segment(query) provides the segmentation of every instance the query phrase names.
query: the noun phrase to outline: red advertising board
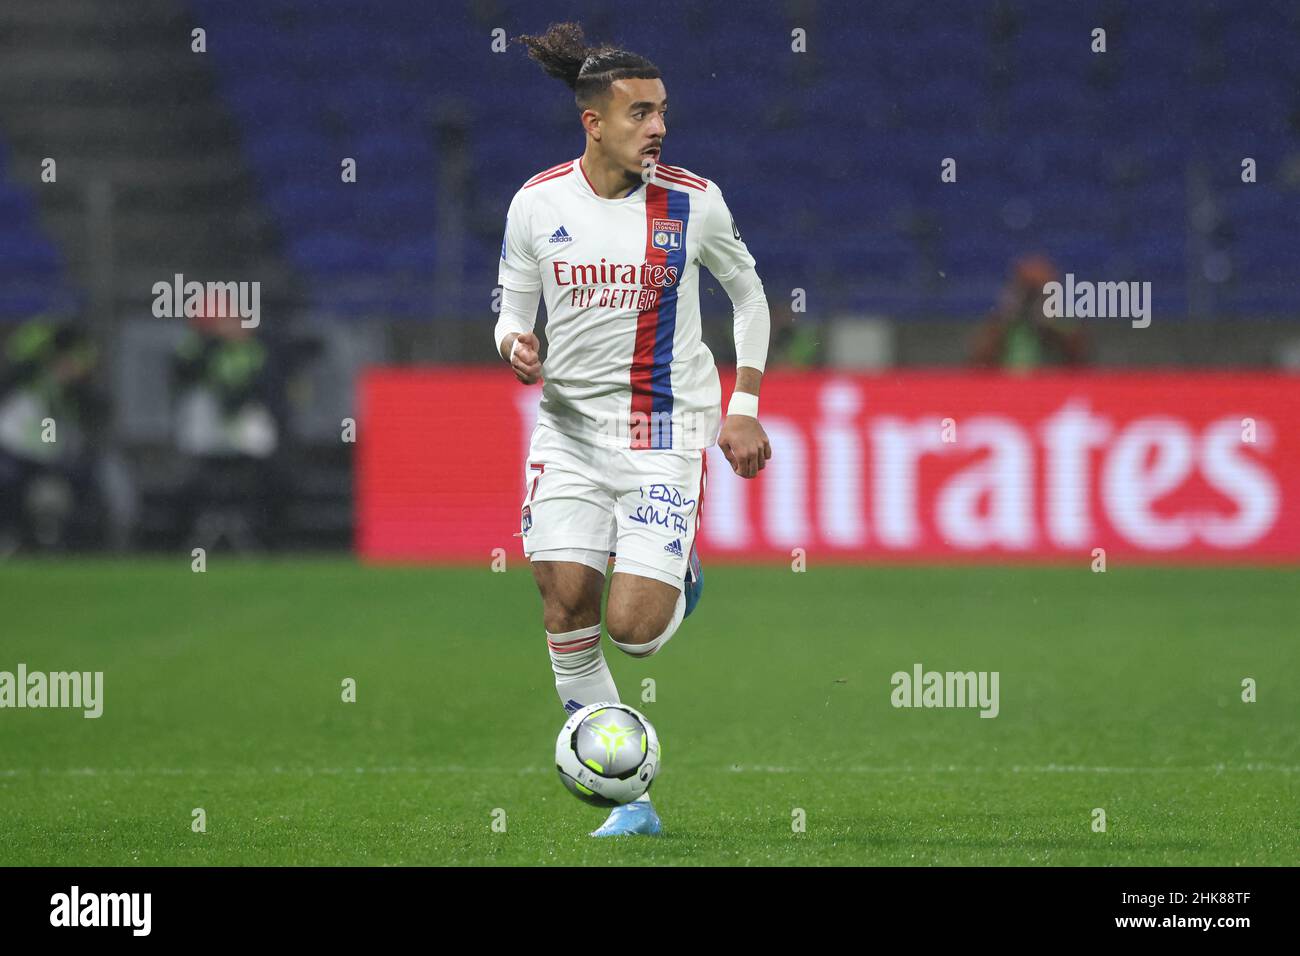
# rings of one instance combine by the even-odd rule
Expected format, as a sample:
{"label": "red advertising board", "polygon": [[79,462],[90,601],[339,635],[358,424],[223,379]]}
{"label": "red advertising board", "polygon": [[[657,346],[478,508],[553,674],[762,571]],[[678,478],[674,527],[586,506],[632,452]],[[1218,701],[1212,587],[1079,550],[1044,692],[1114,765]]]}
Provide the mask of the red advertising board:
{"label": "red advertising board", "polygon": [[[718,447],[709,449],[709,481],[702,510],[701,555],[711,560],[789,559],[795,547],[814,560],[1077,560],[1097,549],[1146,561],[1300,561],[1300,377],[1268,373],[1168,372],[1097,372],[1014,376],[995,373],[908,371],[876,375],[773,371],[764,377],[761,415],[774,455],[756,480],[736,477]],[[541,389],[519,385],[506,367],[371,369],[361,380],[357,463],[357,549],[370,560],[487,560],[496,548],[521,557],[518,535],[525,485],[524,459]],[[723,396],[729,395],[734,374],[723,369]]]}

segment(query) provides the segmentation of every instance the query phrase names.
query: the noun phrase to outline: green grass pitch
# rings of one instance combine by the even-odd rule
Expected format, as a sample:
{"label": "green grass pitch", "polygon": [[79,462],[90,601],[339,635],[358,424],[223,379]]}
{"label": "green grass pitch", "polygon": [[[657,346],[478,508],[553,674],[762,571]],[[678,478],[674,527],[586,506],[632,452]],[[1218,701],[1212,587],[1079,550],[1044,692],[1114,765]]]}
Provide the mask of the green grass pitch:
{"label": "green grass pitch", "polygon": [[[624,700],[648,713],[664,742],[663,770],[652,791],[666,830],[660,838],[589,839],[605,814],[567,795],[553,772],[552,742],[565,717],[553,687],[533,580],[521,559],[503,574],[483,568],[367,568],[346,560],[242,561],[214,554],[202,575],[177,561],[11,562],[0,568],[0,669],[104,671],[104,715],[95,721],[69,710],[0,710],[0,865],[565,864],[1296,865],[1300,746],[1300,593],[1293,569],[1212,569],[1016,567],[768,567],[708,566],[702,604],[660,655],[638,662],[605,645]],[[892,708],[890,676],[920,661],[926,669],[1000,672],[1000,712]],[[1258,681],[1258,701],[1240,700],[1244,677]],[[356,679],[357,702],[341,701],[341,682]],[[642,678],[654,678],[655,702],[641,704]],[[206,811],[206,833],[191,831],[193,809]],[[1093,808],[1106,811],[1106,832],[1093,832]],[[804,833],[791,827],[797,807],[807,816]]]}

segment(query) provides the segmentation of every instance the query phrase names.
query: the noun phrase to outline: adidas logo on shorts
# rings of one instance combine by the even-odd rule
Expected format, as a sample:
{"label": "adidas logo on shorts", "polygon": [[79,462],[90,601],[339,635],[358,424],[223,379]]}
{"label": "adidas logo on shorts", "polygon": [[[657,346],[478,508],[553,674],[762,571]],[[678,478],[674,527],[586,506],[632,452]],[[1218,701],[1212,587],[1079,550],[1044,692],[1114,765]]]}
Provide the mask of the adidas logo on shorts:
{"label": "adidas logo on shorts", "polygon": [[676,539],[670,544],[665,546],[664,550],[679,558],[683,556],[683,554],[680,539]]}

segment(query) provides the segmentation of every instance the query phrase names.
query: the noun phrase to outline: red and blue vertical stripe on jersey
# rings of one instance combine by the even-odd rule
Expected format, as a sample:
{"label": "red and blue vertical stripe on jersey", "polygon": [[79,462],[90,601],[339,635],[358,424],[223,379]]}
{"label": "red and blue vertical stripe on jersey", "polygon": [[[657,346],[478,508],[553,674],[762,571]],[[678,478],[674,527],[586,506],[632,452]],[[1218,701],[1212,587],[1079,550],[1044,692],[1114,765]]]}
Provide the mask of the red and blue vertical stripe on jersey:
{"label": "red and blue vertical stripe on jersey", "polygon": [[[645,199],[646,233],[646,263],[676,269],[676,282],[660,288],[655,307],[641,311],[637,321],[634,352],[630,375],[631,391],[630,423],[630,448],[673,448],[672,429],[673,398],[671,374],[679,285],[685,273],[685,253],[687,229],[690,211],[689,193],[647,183]],[[672,250],[655,246],[652,226],[655,219],[679,220],[682,224],[680,240]]]}

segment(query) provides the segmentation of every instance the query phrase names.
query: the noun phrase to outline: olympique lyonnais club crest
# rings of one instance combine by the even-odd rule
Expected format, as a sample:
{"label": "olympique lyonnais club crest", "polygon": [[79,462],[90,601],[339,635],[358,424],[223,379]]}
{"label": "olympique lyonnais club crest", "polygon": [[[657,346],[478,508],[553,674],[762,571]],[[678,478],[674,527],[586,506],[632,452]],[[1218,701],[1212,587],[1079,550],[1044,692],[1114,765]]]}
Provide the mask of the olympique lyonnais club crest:
{"label": "olympique lyonnais club crest", "polygon": [[526,535],[530,531],[532,524],[531,508],[527,504],[522,508],[521,519],[521,533]]}
{"label": "olympique lyonnais club crest", "polygon": [[683,224],[682,220],[672,219],[652,219],[652,245],[656,248],[672,251],[681,250]]}

